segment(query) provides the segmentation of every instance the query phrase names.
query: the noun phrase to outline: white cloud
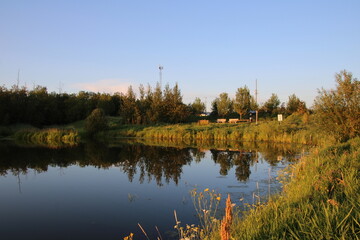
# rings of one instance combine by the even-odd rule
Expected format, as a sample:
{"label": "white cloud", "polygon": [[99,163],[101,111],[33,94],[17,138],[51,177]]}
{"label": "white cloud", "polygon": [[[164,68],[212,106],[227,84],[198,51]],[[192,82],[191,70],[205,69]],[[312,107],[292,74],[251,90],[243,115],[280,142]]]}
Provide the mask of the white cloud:
{"label": "white cloud", "polygon": [[134,90],[137,87],[135,86],[129,82],[121,79],[102,79],[94,82],[90,82],[78,83],[72,84],[72,87],[77,89],[80,91],[89,91],[94,92],[109,93],[114,94],[112,93],[119,92],[126,93],[129,86],[132,85]]}

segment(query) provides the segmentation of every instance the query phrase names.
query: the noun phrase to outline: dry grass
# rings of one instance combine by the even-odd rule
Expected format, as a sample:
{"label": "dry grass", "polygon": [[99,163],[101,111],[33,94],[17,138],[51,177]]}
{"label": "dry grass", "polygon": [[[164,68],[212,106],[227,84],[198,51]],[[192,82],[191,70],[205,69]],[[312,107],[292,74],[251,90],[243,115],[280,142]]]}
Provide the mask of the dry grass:
{"label": "dry grass", "polygon": [[221,222],[220,232],[221,240],[229,240],[230,238],[230,230],[232,222],[232,217],[233,219],[232,212],[232,205],[230,195],[229,193],[226,202],[225,216],[224,216],[222,221]]}

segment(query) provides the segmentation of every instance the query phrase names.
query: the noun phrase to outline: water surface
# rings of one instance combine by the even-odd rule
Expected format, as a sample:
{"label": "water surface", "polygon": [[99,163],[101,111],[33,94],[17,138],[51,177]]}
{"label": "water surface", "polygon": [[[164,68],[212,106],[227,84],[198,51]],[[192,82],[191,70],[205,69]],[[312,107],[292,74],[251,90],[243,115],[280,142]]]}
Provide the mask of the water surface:
{"label": "water surface", "polygon": [[224,196],[229,193],[233,201],[239,205],[257,202],[260,195],[263,201],[271,194],[279,190],[280,186],[276,179],[277,172],[300,156],[302,148],[285,145],[246,144],[234,149],[203,149],[147,146],[142,144],[117,144],[109,146],[96,143],[89,143],[71,148],[54,149],[41,147],[20,146],[10,143],[0,143],[0,235],[2,239],[121,239],[131,232],[135,233],[136,239],[144,239],[137,225],[139,222],[151,236],[156,237],[155,225],[159,228],[164,239],[170,239],[174,231],[173,227],[175,223],[173,213],[175,209],[182,223],[198,223],[189,191],[195,188],[202,192],[205,188],[213,189]]}

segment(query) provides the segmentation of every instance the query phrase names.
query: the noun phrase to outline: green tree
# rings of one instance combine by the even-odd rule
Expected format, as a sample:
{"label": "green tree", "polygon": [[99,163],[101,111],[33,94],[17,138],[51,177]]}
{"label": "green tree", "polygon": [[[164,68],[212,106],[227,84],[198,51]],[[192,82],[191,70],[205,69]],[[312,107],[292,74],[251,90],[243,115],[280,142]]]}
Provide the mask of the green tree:
{"label": "green tree", "polygon": [[136,123],[136,115],[135,117],[136,109],[136,96],[131,85],[128,88],[127,94],[124,96],[120,110],[120,115],[125,123],[129,123],[132,124]]}
{"label": "green tree", "polygon": [[220,114],[218,114],[218,109],[217,105],[218,105],[219,98],[215,98],[212,103],[211,106],[211,113],[210,115],[214,117],[216,117]]}
{"label": "green tree", "polygon": [[174,84],[176,85],[171,89],[167,84],[164,90],[164,94],[163,109],[165,109],[165,113],[164,114],[166,117],[165,121],[167,122],[174,123],[182,122],[183,121],[188,117],[189,113],[188,109],[184,103],[182,101],[182,97],[181,92],[178,86],[178,84]]}
{"label": "green tree", "polygon": [[306,112],[306,106],[305,102],[300,100],[295,94],[291,94],[293,95],[290,95],[286,106],[286,110],[288,114],[291,114],[297,112]]}
{"label": "green tree", "polygon": [[96,93],[97,101],[97,108],[99,108],[103,109],[106,115],[113,115],[113,114],[115,111],[116,107],[114,103],[110,94],[102,93],[103,94],[98,93],[97,95]]}
{"label": "green tree", "polygon": [[196,98],[194,102],[190,105],[191,109],[191,112],[194,114],[200,114],[204,112],[205,112],[205,103],[202,102],[200,98]]}
{"label": "green tree", "polygon": [[234,109],[240,116],[240,120],[244,114],[245,115],[250,109],[251,105],[251,97],[250,92],[247,86],[246,86],[242,88],[238,88],[235,96],[234,105]]}
{"label": "green tree", "polygon": [[271,97],[264,103],[264,110],[270,113],[270,114],[274,114],[278,110],[280,103],[280,101],[278,97],[275,93],[272,93]]}
{"label": "green tree", "polygon": [[161,88],[160,83],[157,83],[157,84],[154,91],[152,92],[151,93],[151,99],[150,110],[149,114],[150,122],[154,123],[159,122],[163,119],[164,114],[163,103],[163,94]]}
{"label": "green tree", "polygon": [[360,132],[360,83],[357,78],[353,78],[352,73],[343,70],[335,75],[336,83],[336,89],[327,91],[323,89],[319,90],[319,94],[315,100],[314,107],[315,115],[320,127],[324,129],[328,132],[336,135],[339,140],[346,140],[355,136],[359,136]]}
{"label": "green tree", "polygon": [[227,114],[232,113],[232,102],[230,98],[229,98],[227,93],[224,92],[223,94],[222,92],[217,100],[217,107],[218,115],[222,117],[225,117]]}
{"label": "green tree", "polygon": [[107,120],[105,114],[103,110],[99,108],[97,108],[92,111],[92,113],[86,118],[85,123],[85,129],[88,135],[92,137],[93,136],[100,131],[106,130],[108,126]]}

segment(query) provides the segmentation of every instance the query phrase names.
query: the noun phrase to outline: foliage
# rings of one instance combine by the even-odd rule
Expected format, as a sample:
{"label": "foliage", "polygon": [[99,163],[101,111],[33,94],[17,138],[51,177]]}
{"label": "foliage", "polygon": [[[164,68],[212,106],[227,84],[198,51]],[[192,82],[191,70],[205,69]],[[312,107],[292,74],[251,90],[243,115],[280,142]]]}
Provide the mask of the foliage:
{"label": "foliage", "polygon": [[[358,138],[346,143],[325,148],[319,152],[316,151],[296,164],[284,171],[281,178],[285,185],[283,193],[266,204],[259,205],[243,213],[244,218],[236,217],[231,235],[232,239],[358,239],[360,235],[360,206],[359,202],[360,194],[360,158],[359,153],[360,139]],[[217,239],[216,233],[211,239]]]}
{"label": "foliage", "polygon": [[247,113],[250,109],[251,105],[251,100],[252,96],[250,95],[250,91],[247,86],[246,86],[242,88],[238,88],[235,96],[234,103],[234,110],[240,115],[240,119],[241,119],[243,115]]}
{"label": "foliage", "polygon": [[281,123],[274,121],[261,121],[256,125],[255,123],[221,124],[211,123],[207,125],[189,124],[138,126],[126,125],[114,126],[111,130],[106,132],[106,137],[110,138],[125,137],[135,137],[143,139],[148,139],[166,142],[170,141],[179,143],[183,142],[188,143],[210,141],[265,141],[272,142],[295,143],[308,144],[323,145],[327,143],[333,143],[335,139],[320,131],[313,132],[316,127],[313,123],[312,117],[307,114],[296,113],[284,119]]}
{"label": "foliage", "polygon": [[99,108],[97,108],[92,111],[92,113],[86,118],[85,123],[85,129],[88,135],[91,136],[99,132],[107,129],[108,127],[108,123],[105,114],[103,110]]}
{"label": "foliage", "polygon": [[330,90],[328,91],[323,89],[319,91],[319,95],[315,101],[314,108],[319,126],[329,134],[334,135],[341,140],[345,140],[360,135],[360,81],[353,77],[351,73],[344,70],[334,76],[337,84],[335,90]]}
{"label": "foliage", "polygon": [[278,107],[279,109],[280,101],[278,97],[275,93],[272,93],[271,97],[264,103],[263,107],[265,111],[271,114],[277,113]]}
{"label": "foliage", "polygon": [[0,87],[0,125],[25,124],[30,124],[39,127],[51,125],[66,124],[84,119],[97,107],[104,108],[106,114],[113,116],[117,115],[118,110],[120,107],[121,97],[118,93],[113,95],[87,92],[82,91],[77,94],[57,93],[53,92],[49,93],[45,87],[38,86],[31,90],[24,87],[13,86],[12,88],[8,89],[4,87]]}
{"label": "foliage", "polygon": [[221,93],[218,98],[216,98],[213,102],[213,106],[216,106],[216,110],[218,115],[221,117],[225,117],[227,114],[232,113],[233,109],[232,102],[227,93],[223,92],[225,93]]}
{"label": "foliage", "polygon": [[221,194],[216,193],[214,190],[210,190],[207,188],[202,191],[198,192],[197,189],[194,189],[190,192],[193,203],[200,223],[199,226],[191,225],[186,225],[186,227],[182,227],[181,223],[177,217],[176,211],[174,211],[175,218],[176,224],[173,228],[177,229],[179,235],[179,239],[199,240],[204,239],[210,236],[219,226],[220,221],[217,219],[218,209],[221,198]]}
{"label": "foliage", "polygon": [[303,113],[307,111],[306,105],[304,101],[302,101],[294,94],[293,94],[289,96],[288,101],[286,106],[286,110],[288,114],[293,114],[291,113],[299,112]]}
{"label": "foliage", "polygon": [[80,139],[80,137],[77,131],[72,129],[58,129],[54,128],[46,129],[41,129],[41,130],[32,128],[34,129],[24,129],[20,130],[15,133],[14,137],[17,142],[39,145],[44,146],[51,148],[59,148],[73,146],[77,145]]}
{"label": "foliage", "polygon": [[191,113],[189,107],[183,103],[181,93],[177,84],[172,89],[167,85],[163,91],[158,84],[153,91],[149,85],[147,89],[140,85],[140,98],[137,98],[131,85],[126,94],[116,93],[112,95],[105,93],[97,93],[81,91],[77,94],[57,93],[53,92],[49,93],[45,87],[38,86],[31,90],[23,87],[14,86],[10,89],[0,86],[0,125],[9,125],[21,123],[26,124],[30,124],[37,127],[66,124],[82,120],[89,116],[94,109],[99,108],[103,109],[106,115],[113,116],[120,116],[124,123],[137,124],[160,123],[160,122],[171,123],[185,122]]}
{"label": "foliage", "polygon": [[123,119],[125,123],[129,123],[133,124],[137,123],[137,117],[135,114],[137,113],[136,96],[133,90],[132,86],[129,86],[127,93],[123,98],[122,104],[120,109],[121,109],[120,115]]}
{"label": "foliage", "polygon": [[[320,149],[316,149],[309,155],[304,157],[297,163],[290,166],[281,172],[279,179],[283,184],[283,192],[279,195],[271,197],[267,203],[263,204],[259,203],[252,205],[244,204],[245,210],[236,209],[234,216],[230,218],[232,209],[228,203],[226,209],[226,216],[220,225],[218,218],[209,222],[211,231],[198,237],[193,231],[194,226],[187,227],[184,236],[192,239],[269,239],[360,239],[360,201],[360,138],[356,138],[342,144],[332,145]],[[208,226],[196,229],[196,233],[203,233]]]}
{"label": "foliage", "polygon": [[194,114],[200,114],[204,112],[205,112],[206,108],[205,110],[205,103],[202,102],[200,98],[196,98],[194,102],[190,105],[191,109],[191,112]]}

